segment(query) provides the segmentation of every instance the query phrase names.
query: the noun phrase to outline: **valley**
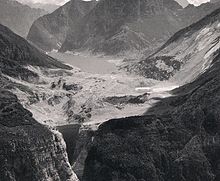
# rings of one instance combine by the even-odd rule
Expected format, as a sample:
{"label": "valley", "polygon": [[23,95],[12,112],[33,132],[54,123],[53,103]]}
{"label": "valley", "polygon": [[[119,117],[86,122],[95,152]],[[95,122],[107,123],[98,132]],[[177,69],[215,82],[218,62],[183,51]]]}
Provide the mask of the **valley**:
{"label": "valley", "polygon": [[67,64],[72,66],[73,70],[51,69],[48,70],[36,68],[29,66],[28,69],[40,76],[39,80],[36,82],[28,82],[11,78],[8,78],[12,81],[18,83],[26,87],[30,91],[27,92],[17,89],[13,91],[18,97],[24,107],[33,113],[33,117],[42,123],[52,126],[58,126],[72,124],[80,124],[91,127],[93,129],[97,129],[99,124],[114,118],[119,118],[128,116],[135,116],[143,114],[154,102],[153,97],[165,97],[170,94],[165,92],[173,88],[172,85],[164,87],[165,84],[161,85],[159,81],[148,79],[135,75],[129,75],[125,72],[117,68],[118,60],[112,60],[113,58],[79,55],[55,53],[50,53],[48,54]]}
{"label": "valley", "polygon": [[[51,69],[33,66],[26,66],[28,70],[38,75],[40,79],[33,81],[27,81],[6,76],[11,81],[21,86],[11,90],[18,98],[22,105],[33,114],[33,118],[43,125],[58,129],[62,134],[65,141],[69,161],[72,166],[74,172],[81,181],[82,179],[86,160],[90,146],[96,132],[102,124],[113,119],[119,119],[128,117],[141,116],[148,110],[149,110],[162,99],[174,96],[170,92],[179,86],[169,82],[163,82],[127,73],[119,69],[120,60],[108,57],[99,57],[91,55],[76,55],[68,53],[56,53],[52,52],[47,54],[72,67],[72,70],[59,69],[61,68]],[[102,65],[102,67],[97,66],[97,64]]]}
{"label": "valley", "polygon": [[[0,181],[220,181],[220,15],[220,0],[215,0],[196,6],[185,0],[102,0],[98,1],[70,0],[61,3],[57,0],[42,2],[33,1],[29,3],[25,1],[18,2],[14,0],[0,0],[0,162]],[[35,9],[36,6],[48,10],[49,14],[41,9]]]}

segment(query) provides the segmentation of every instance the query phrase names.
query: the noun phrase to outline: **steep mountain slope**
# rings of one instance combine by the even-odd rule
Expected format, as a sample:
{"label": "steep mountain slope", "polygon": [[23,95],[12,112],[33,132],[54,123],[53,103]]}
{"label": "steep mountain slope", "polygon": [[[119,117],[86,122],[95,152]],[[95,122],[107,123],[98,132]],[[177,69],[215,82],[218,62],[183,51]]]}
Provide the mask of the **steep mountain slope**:
{"label": "steep mountain slope", "polygon": [[178,3],[172,0],[159,1],[147,0],[129,0],[131,1],[124,0],[120,1],[112,0],[104,0],[99,2],[95,8],[79,22],[76,31],[70,30],[66,39],[60,50],[63,51],[78,49],[85,50],[92,50],[90,51],[111,54],[116,54],[128,51],[139,51],[145,48],[152,48],[152,44],[158,44],[169,37],[181,27],[181,24],[175,14],[178,10],[183,8]]}
{"label": "steep mountain slope", "polygon": [[72,0],[63,6],[62,6],[52,13],[44,16],[40,18],[34,22],[27,37],[27,39],[31,41],[36,45],[42,49],[48,51],[50,51],[54,49],[59,49],[64,41],[66,37],[66,34],[68,30],[74,31],[75,30],[77,21],[81,18],[86,14],[95,6],[96,2],[92,1]]}
{"label": "steep mountain slope", "polygon": [[161,47],[158,51],[151,56],[135,65],[131,67],[127,66],[130,71],[134,70],[138,73],[142,74],[146,77],[161,80],[166,80],[171,78],[171,80],[181,84],[187,82],[191,81],[194,79],[209,67],[219,49],[220,45],[219,39],[220,35],[220,10],[218,9],[212,13],[198,22],[178,32],[168,40],[168,42]]}
{"label": "steep mountain slope", "polygon": [[36,9],[28,7],[30,6],[25,5],[13,0],[0,0],[0,24],[2,24],[8,27],[14,31],[16,33],[23,37],[26,37],[31,26],[34,21],[41,16],[47,13],[47,12],[41,9]]}
{"label": "steep mountain slope", "polygon": [[[19,67],[20,66],[25,66],[29,65],[36,66],[51,68],[61,68],[70,69],[70,67],[65,65],[58,61],[46,55],[30,44],[24,39],[20,37],[14,33],[9,29],[6,27],[2,25],[0,25],[0,54],[1,62],[5,64],[10,64],[10,63]],[[5,70],[10,67],[5,66],[6,69],[2,69],[2,71],[9,72],[8,70]]]}
{"label": "steep mountain slope", "polygon": [[28,111],[24,109],[18,101],[17,97],[11,93],[1,88],[0,93],[0,103],[1,107],[0,120],[0,174],[1,180],[7,181],[22,180],[22,181],[29,180],[37,181],[41,180],[78,181],[76,175],[74,174],[68,161],[65,145],[62,137],[56,130],[50,130],[44,126],[40,125],[37,121],[32,118],[32,114]]}
{"label": "steep mountain slope", "polygon": [[[219,45],[215,48],[215,55],[206,70],[191,83],[177,89],[172,92],[173,96],[161,100],[156,104],[142,116],[125,118],[110,121],[101,125],[93,141],[86,160],[86,164],[83,179],[83,181],[111,181],[115,180],[122,181],[127,180],[138,181],[142,180],[161,181],[186,181],[218,181],[220,178],[220,123],[219,119],[220,111],[220,58]],[[171,53],[176,51],[175,47],[179,44],[182,44],[182,38],[188,39],[188,37],[195,35],[198,39],[205,34],[209,32],[210,41],[213,41],[213,34],[218,34],[218,22],[220,15],[219,9],[195,25],[183,30],[175,35],[164,47],[163,51],[167,52],[169,46],[173,44],[171,49]],[[210,42],[205,38],[200,39],[201,46]],[[211,29],[216,29],[214,32],[204,31],[204,26],[207,26]],[[209,46],[210,49],[205,53],[208,58],[213,47]],[[201,68],[199,63],[194,68],[197,70]],[[194,55],[201,54],[201,50],[197,50]],[[199,33],[203,30],[203,34]],[[200,59],[204,58],[200,55]]]}

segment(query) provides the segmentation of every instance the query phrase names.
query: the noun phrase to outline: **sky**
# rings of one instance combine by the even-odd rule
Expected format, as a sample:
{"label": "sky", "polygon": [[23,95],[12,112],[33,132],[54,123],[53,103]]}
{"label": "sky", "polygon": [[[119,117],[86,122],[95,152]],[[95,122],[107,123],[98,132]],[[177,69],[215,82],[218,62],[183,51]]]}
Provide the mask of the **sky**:
{"label": "sky", "polygon": [[[43,3],[47,3],[51,4],[62,5],[66,3],[66,2],[70,0],[17,0],[24,3],[27,2],[31,2],[29,1],[36,3],[38,2]],[[197,6],[205,2],[211,1],[209,0],[188,0],[188,2]],[[183,5],[187,4],[186,3],[186,0],[175,0],[177,1]]]}

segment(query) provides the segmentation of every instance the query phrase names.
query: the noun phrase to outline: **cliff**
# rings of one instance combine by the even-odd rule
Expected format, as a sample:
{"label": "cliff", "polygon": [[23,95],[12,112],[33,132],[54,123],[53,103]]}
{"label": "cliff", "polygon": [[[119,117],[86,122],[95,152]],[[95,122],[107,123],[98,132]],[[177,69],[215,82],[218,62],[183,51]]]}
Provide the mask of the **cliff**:
{"label": "cliff", "polygon": [[5,90],[0,90],[0,108],[1,106],[0,120],[0,179],[6,181],[31,181],[55,180],[58,181],[76,181],[78,180],[75,174],[74,174],[68,161],[65,144],[60,133],[54,130],[51,130],[44,126],[40,125],[37,121],[32,118],[32,114],[28,111],[24,109],[18,101],[17,97]]}

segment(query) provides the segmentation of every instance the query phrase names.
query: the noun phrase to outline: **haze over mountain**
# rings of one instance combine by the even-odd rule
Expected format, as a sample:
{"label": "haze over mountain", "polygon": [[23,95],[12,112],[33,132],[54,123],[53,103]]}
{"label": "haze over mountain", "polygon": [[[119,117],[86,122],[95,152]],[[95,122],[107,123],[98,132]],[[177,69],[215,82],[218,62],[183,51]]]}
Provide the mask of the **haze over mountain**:
{"label": "haze over mountain", "polygon": [[31,26],[34,21],[41,16],[47,13],[46,12],[45,10],[39,9],[30,8],[29,6],[25,5],[22,4],[16,1],[10,0],[0,0],[0,23],[10,28],[15,32],[21,36],[24,37],[26,37]]}
{"label": "haze over mountain", "polygon": [[35,8],[39,9],[37,8],[45,10],[47,13],[51,13],[60,7],[60,5],[53,4],[41,3],[35,3],[28,1],[27,2],[23,2],[23,4],[25,4],[31,7],[31,8]]}

